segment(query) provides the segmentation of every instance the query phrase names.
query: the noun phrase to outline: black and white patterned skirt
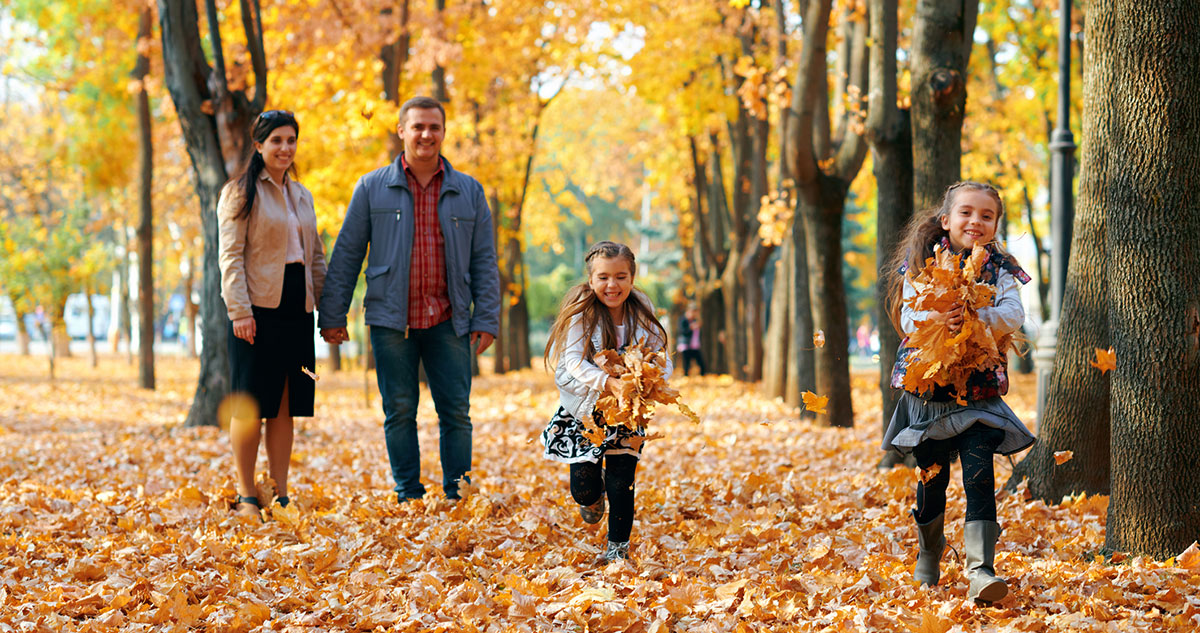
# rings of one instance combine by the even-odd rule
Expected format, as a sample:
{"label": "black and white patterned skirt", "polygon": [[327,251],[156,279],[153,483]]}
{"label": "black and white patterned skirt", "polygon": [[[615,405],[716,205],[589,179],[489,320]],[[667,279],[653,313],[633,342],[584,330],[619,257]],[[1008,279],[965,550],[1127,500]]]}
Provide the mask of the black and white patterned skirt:
{"label": "black and white patterned skirt", "polygon": [[[606,437],[601,446],[597,446],[584,436],[584,428],[581,422],[560,406],[540,436],[545,448],[544,457],[551,460],[566,463],[590,462],[596,463],[606,454],[620,454],[640,457],[646,434],[644,429],[632,430],[625,426],[605,426]],[[595,415],[596,423],[603,424],[603,419],[598,410]]]}

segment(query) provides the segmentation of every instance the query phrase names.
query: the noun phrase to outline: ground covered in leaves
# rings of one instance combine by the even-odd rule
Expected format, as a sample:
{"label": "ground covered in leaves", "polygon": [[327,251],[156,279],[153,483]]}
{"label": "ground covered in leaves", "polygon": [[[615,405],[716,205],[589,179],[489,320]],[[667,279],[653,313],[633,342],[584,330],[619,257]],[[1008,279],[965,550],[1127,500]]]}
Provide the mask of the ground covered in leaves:
{"label": "ground covered in leaves", "polygon": [[[315,417],[298,422],[291,495],[297,512],[276,512],[264,524],[232,514],[232,467],[226,437],[219,428],[182,428],[197,366],[187,361],[160,359],[158,391],[136,389],[136,368],[112,357],[93,370],[82,360],[61,361],[57,383],[45,381],[45,360],[0,357],[0,631],[1041,631],[1193,631],[1200,627],[1200,569],[1192,555],[1164,563],[1133,557],[1107,564],[1095,554],[1103,542],[1107,498],[1078,498],[1053,508],[1009,494],[999,501],[1002,534],[996,566],[1013,588],[1008,598],[991,609],[968,604],[961,560],[949,549],[938,588],[919,588],[909,579],[917,541],[907,512],[913,506],[915,473],[906,468],[877,472],[878,402],[872,375],[856,376],[856,429],[821,429],[797,418],[798,411],[757,395],[754,387],[716,377],[674,381],[704,422],[695,426],[666,406],[654,423],[664,438],[649,442],[640,469],[631,563],[595,564],[605,540],[604,527],[584,525],[568,495],[566,467],[542,460],[537,435],[557,404],[551,381],[539,371],[477,379],[473,395],[475,485],[457,506],[440,499],[433,404],[424,392],[420,415],[424,476],[432,490],[426,500],[398,507],[390,490],[377,393],[360,372],[322,375]],[[953,482],[947,520],[949,543],[961,553],[962,487]],[[1033,387],[1029,377],[1017,377],[1010,402],[1025,419],[1032,417]],[[1006,480],[1009,463],[998,458],[998,484]]]}

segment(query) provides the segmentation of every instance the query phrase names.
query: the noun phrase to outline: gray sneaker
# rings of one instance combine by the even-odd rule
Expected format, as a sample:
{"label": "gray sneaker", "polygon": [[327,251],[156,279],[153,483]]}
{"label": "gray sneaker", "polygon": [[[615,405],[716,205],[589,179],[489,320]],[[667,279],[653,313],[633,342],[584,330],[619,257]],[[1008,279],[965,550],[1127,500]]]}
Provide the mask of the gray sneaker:
{"label": "gray sneaker", "polygon": [[629,560],[629,542],[615,542],[609,541],[604,556],[604,561],[611,562],[620,559]]}
{"label": "gray sneaker", "polygon": [[592,524],[598,523],[604,516],[606,507],[605,500],[603,493],[600,498],[594,503],[586,506],[582,505],[579,506],[579,515],[585,523]]}

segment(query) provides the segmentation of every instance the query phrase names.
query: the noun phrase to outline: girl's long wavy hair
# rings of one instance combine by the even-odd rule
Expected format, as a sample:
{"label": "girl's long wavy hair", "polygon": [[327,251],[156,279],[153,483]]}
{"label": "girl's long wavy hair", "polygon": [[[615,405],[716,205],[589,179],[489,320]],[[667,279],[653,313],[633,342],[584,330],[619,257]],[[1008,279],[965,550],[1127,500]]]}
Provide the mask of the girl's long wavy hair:
{"label": "girl's long wavy hair", "polygon": [[[988,195],[997,203],[997,234],[1005,216],[1005,207],[999,192],[990,184],[973,181],[962,181],[948,187],[939,206],[926,209],[916,214],[905,227],[895,250],[885,263],[884,273],[886,277],[886,303],[893,326],[903,335],[900,325],[901,306],[905,273],[900,270],[916,271],[924,266],[926,259],[934,256],[934,246],[949,234],[941,225],[943,218],[947,217],[953,208],[956,197],[961,191],[978,191]],[[997,241],[990,244],[1002,253],[1006,252]]]}
{"label": "girl's long wavy hair", "polygon": [[[595,258],[619,258],[628,261],[632,277],[636,277],[637,266],[634,254],[628,246],[608,241],[602,241],[592,245],[585,258],[585,269],[587,279],[569,290],[563,300],[554,323],[550,331],[544,358],[544,365],[549,370],[553,370],[561,353],[568,345],[567,337],[572,321],[576,316],[580,316],[583,334],[584,358],[591,360],[599,350],[594,349],[591,333],[599,326],[601,333],[602,349],[618,349],[617,329],[610,311],[594,293],[589,283],[592,272],[592,263]],[[666,331],[655,315],[649,297],[634,287],[625,302],[624,319],[625,330],[631,338],[639,327],[652,333],[655,339],[646,342],[651,349],[665,349],[667,338]]]}
{"label": "girl's long wavy hair", "polygon": [[[236,172],[230,181],[235,183],[242,200],[238,213],[234,216],[239,220],[249,217],[255,201],[258,180],[265,166],[261,153],[254,148],[253,144],[249,144]],[[272,131],[279,127],[290,126],[294,128],[298,137],[300,129],[293,114],[282,110],[272,110],[260,114],[256,119],[251,132],[252,141],[263,143],[268,139]],[[288,171],[294,179],[297,173],[294,160]]]}

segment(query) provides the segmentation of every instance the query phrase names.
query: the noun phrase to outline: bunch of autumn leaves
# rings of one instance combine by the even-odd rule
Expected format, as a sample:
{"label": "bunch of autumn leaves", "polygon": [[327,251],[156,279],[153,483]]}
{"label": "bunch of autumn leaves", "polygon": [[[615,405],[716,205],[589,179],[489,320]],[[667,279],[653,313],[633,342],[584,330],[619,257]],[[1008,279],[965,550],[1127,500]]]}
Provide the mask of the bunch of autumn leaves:
{"label": "bunch of autumn leaves", "polygon": [[993,285],[976,281],[990,254],[984,247],[976,244],[964,262],[962,256],[940,248],[916,274],[908,272],[908,280],[916,291],[916,295],[905,302],[915,311],[948,312],[958,305],[963,307],[962,327],[956,332],[951,331],[944,321],[931,319],[915,322],[916,329],[908,338],[907,345],[916,350],[908,365],[903,382],[904,389],[914,393],[926,393],[939,386],[953,386],[958,404],[966,404],[966,382],[976,369],[994,367],[1004,362],[1012,339],[1011,335],[995,336],[988,325],[978,319],[978,309],[992,306],[995,289]]}
{"label": "bunch of autumn leaves", "polygon": [[[604,350],[595,355],[594,362],[609,375],[617,379],[617,386],[614,393],[604,395],[596,402],[596,409],[602,413],[604,425],[613,426],[624,425],[632,430],[645,429],[653,413],[655,404],[674,404],[682,414],[694,422],[700,423],[699,417],[681,401],[679,391],[668,386],[664,374],[664,351],[653,351],[647,348],[644,340],[627,347],[623,354],[610,350]],[[605,438],[605,429],[590,418],[582,420],[585,429],[583,435],[597,446],[601,445]]]}

